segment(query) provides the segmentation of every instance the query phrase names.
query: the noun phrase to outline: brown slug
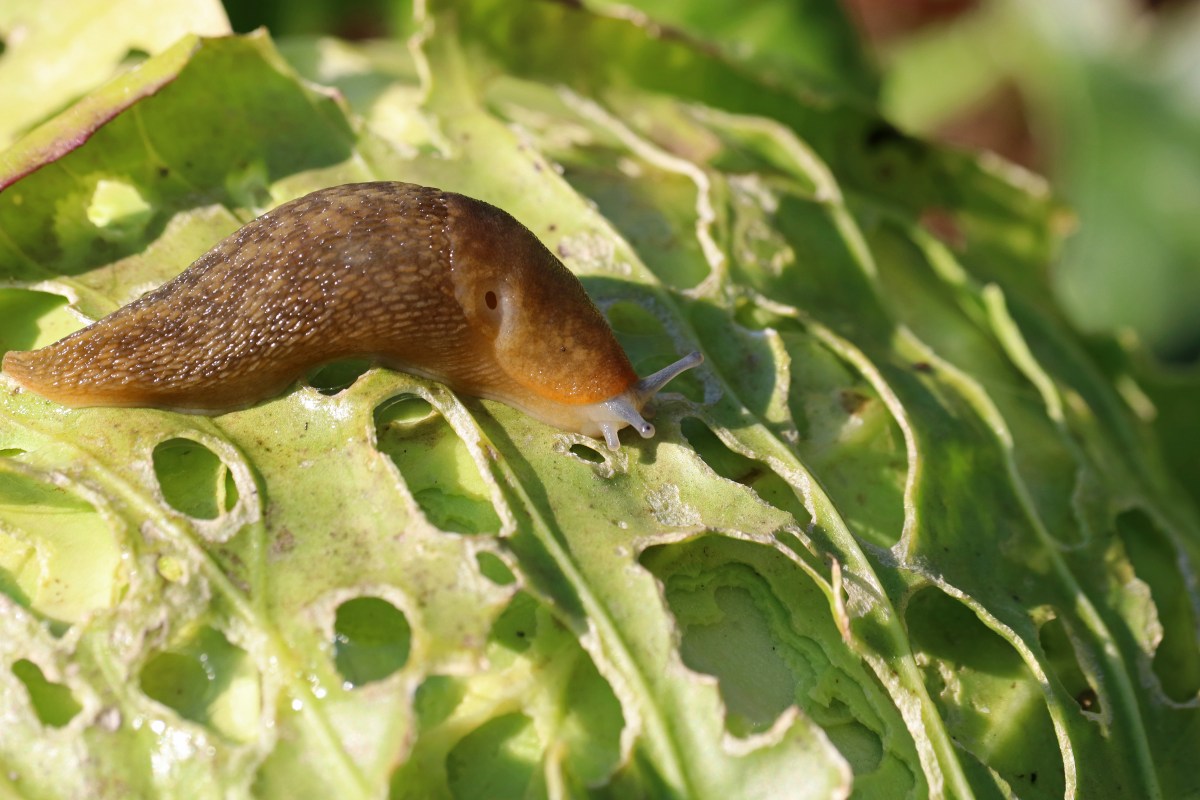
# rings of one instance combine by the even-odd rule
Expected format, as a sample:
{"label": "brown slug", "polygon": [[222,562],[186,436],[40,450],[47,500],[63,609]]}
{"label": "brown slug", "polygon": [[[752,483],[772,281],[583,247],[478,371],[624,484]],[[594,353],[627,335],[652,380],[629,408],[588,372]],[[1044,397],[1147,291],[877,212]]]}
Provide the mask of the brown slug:
{"label": "brown slug", "polygon": [[629,424],[646,438],[655,430],[640,414],[647,401],[673,377],[703,360],[697,352],[640,381],[607,323],[576,278],[528,229],[503,210],[466,196],[406,183],[374,182],[326,188],[279,206],[234,232],[171,281],[82,330],[40,350],[7,352],[2,369],[25,388],[68,406],[148,406],[195,412],[220,412],[245,407],[280,393],[315,366],[346,357],[372,357],[385,365],[439,381],[459,392],[503,401],[552,426],[606,439],[609,448],[618,449],[617,431]]}

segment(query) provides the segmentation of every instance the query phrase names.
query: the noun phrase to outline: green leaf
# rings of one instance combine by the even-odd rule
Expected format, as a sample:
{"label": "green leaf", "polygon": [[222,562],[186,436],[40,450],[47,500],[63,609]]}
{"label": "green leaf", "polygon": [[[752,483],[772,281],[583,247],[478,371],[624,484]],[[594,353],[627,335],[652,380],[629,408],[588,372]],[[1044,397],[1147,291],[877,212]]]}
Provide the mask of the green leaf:
{"label": "green leaf", "polygon": [[[186,36],[27,134],[0,157],[0,350],[42,346],[143,294],[260,212],[322,186],[368,179],[410,180],[476,196],[510,210],[578,274],[642,374],[700,348],[707,361],[657,402],[656,439],[625,438],[621,451],[541,425],[513,409],[361,361],[321,368],[282,395],[245,410],[206,418],[150,409],[63,409],[0,378],[0,795],[32,797],[1003,797],[1183,797],[1196,792],[1196,625],[1197,508],[1165,468],[1118,349],[1105,361],[1066,325],[1045,284],[1061,211],[1046,187],[1009,167],[900,136],[863,105],[863,80],[832,90],[828,78],[851,54],[836,36],[807,63],[787,60],[773,31],[743,19],[744,53],[709,14],[656,6],[641,17],[608,5],[514,4],[478,0],[416,9],[405,43]],[[832,6],[812,3],[833,30],[846,30]],[[659,37],[649,20],[682,26],[688,35]]]}
{"label": "green leaf", "polygon": [[31,0],[12,0],[0,8],[0,105],[7,110],[0,122],[0,148],[10,146],[20,135],[108,80],[114,72],[124,71],[165,50],[184,34],[215,36],[230,33],[229,25],[220,4],[214,0],[187,0],[172,3],[170,11],[164,14],[152,0],[112,3],[107,0],[78,0],[71,4],[68,15],[63,6]]}
{"label": "green leaf", "polygon": [[1120,2],[1043,4],[1035,1],[982,3],[950,24],[935,26],[892,49],[890,70],[882,92],[885,111],[908,131],[929,132],[988,103],[997,93],[1016,91],[1037,144],[1039,168],[1052,176],[1079,216],[1078,231],[1067,240],[1052,279],[1065,309],[1083,330],[1110,332],[1130,328],[1162,358],[1183,362],[1194,360],[1200,346],[1200,324],[1194,310],[1200,293],[1200,271],[1194,268],[1200,235],[1193,222],[1200,212],[1200,158],[1194,145],[1200,132],[1196,100],[1200,76],[1195,54],[1200,51],[1200,15],[1183,9],[1142,16],[1137,6]]}

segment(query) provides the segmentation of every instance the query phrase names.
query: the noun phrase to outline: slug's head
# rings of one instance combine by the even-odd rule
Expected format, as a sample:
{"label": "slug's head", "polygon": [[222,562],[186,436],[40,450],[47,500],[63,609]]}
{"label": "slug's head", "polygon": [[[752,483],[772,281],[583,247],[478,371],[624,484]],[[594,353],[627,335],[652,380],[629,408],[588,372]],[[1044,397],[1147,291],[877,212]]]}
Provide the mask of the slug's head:
{"label": "slug's head", "polygon": [[656,432],[654,426],[643,418],[642,411],[649,400],[672,379],[682,372],[701,363],[704,357],[698,352],[694,352],[645,378],[640,379],[624,392],[607,400],[585,406],[579,408],[582,419],[579,431],[590,436],[602,436],[611,450],[618,450],[620,446],[618,436],[619,430],[626,425],[633,427],[643,438],[652,438]]}
{"label": "slug's head", "polygon": [[478,384],[464,389],[506,402],[551,425],[592,436],[603,436],[611,449],[618,449],[617,431],[632,424],[644,438],[654,435],[654,429],[640,414],[647,401],[674,376],[702,361],[698,352],[640,381],[603,315],[591,301],[577,278],[526,228],[507,213],[491,205],[459,195],[446,194],[452,288],[480,349],[487,353]]}

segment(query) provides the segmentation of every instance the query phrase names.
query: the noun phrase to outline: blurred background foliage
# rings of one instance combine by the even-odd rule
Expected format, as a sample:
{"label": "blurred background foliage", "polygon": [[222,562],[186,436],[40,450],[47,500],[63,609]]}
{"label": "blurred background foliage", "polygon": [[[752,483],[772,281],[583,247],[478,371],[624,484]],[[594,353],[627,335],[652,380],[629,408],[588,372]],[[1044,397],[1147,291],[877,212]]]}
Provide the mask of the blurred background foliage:
{"label": "blurred background foliage", "polygon": [[1200,176],[1200,2],[1190,0],[842,0],[881,68],[880,106],[902,129],[960,146],[991,151],[1047,177],[1077,217],[1058,261],[1048,266],[1060,304],[1081,330],[1092,335],[1097,357],[1110,365],[1119,386],[1130,355],[1143,403],[1124,392],[1153,422],[1167,459],[1194,501],[1200,503],[1200,482],[1185,477],[1200,473],[1200,455],[1193,446],[1200,435]]}
{"label": "blurred background foliage", "polygon": [[[1085,332],[1133,331],[1160,358],[1177,364],[1196,360],[1200,349],[1200,179],[1200,4],[1178,2],[1161,7],[1118,0],[884,3],[853,0],[883,66],[882,108],[903,129],[967,146],[988,148],[1049,177],[1079,219],[1052,276],[1061,302]],[[926,10],[929,16],[914,20],[895,19],[905,8]]]}
{"label": "blurred background foliage", "polygon": [[[1115,373],[1124,370],[1125,352],[1134,355],[1148,413],[1155,416],[1168,457],[1183,475],[1200,470],[1200,455],[1186,444],[1200,435],[1200,193],[1200,1],[1183,0],[839,0],[862,37],[859,43],[840,42],[832,30],[827,52],[813,63],[839,63],[838,74],[805,74],[806,82],[878,106],[901,130],[956,146],[994,153],[1047,177],[1075,215],[1059,261],[1048,266],[1059,301],[1082,331],[1094,335],[1099,356],[1109,352]],[[406,35],[412,0],[224,0],[233,28],[241,33],[265,25],[277,37],[327,34],[352,39]],[[820,4],[803,0],[760,0],[744,5],[737,20],[728,20],[729,4],[668,0],[569,0],[615,14],[644,14],[668,27],[737,49],[739,30],[757,44],[756,65],[771,64],[771,49],[789,45],[759,35],[782,15],[816,25],[829,14],[812,12]]]}

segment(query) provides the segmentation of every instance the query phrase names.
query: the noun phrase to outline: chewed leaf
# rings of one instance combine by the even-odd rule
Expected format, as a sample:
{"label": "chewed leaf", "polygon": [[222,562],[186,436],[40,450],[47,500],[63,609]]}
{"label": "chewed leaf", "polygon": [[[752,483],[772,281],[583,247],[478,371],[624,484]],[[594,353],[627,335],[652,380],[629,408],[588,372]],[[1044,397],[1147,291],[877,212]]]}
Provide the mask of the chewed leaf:
{"label": "chewed leaf", "polygon": [[[833,3],[664,5],[657,3],[417,3],[404,41],[288,40],[279,51],[266,33],[209,39],[216,5],[127,2],[80,10],[84,43],[126,26],[92,53],[66,46],[27,2],[0,10],[0,72],[3,98],[43,93],[0,126],[0,140],[30,129],[0,159],[0,352],[42,347],[156,288],[242,224],[293,197],[339,183],[397,179],[477,196],[510,212],[577,273],[639,375],[652,403],[609,409],[654,438],[565,434],[499,402],[471,398],[364,358],[316,364],[293,386],[255,406],[210,417],[147,409],[66,409],[0,375],[0,796],[53,797],[583,797],[754,798],[1191,797],[1197,744],[1197,516],[1151,449],[1132,381],[1116,386],[1040,289],[1055,242],[1052,201],[1030,177],[902,136],[867,107],[874,81]],[[61,50],[80,72],[49,89],[29,70]],[[81,65],[103,71],[131,52],[110,83],[92,91]],[[1192,424],[1183,400],[1165,418]]]}

